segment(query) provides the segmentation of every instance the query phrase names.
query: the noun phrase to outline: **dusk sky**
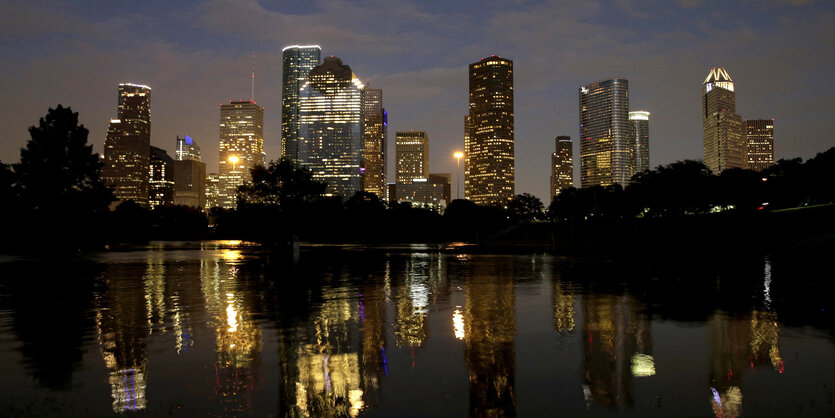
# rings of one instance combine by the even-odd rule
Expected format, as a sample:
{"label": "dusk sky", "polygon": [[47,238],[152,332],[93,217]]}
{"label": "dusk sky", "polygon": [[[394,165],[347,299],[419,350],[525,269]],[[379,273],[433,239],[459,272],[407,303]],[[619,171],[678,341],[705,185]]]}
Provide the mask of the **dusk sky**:
{"label": "dusk sky", "polygon": [[295,44],[319,44],[324,55],[336,55],[373,88],[382,88],[389,119],[389,178],[393,178],[394,133],[398,130],[426,130],[430,139],[430,171],[456,173],[454,151],[463,149],[463,119],[468,110],[468,64],[495,53],[515,61],[516,193],[528,192],[548,201],[549,165],[556,135],[571,135],[578,166],[578,87],[585,83],[618,76],[630,80],[630,109],[651,111],[650,134],[652,167],[680,159],[703,159],[699,90],[711,67],[724,66],[735,82],[737,111],[744,119],[775,118],[776,158],[811,157],[835,144],[835,2],[807,0],[700,1],[618,0],[609,2],[555,1],[424,1],[394,0],[301,2],[241,0],[115,2],[100,0],[66,2],[1,0],[0,5],[0,127],[0,162],[15,163],[28,137],[27,128],[59,103],[78,112],[96,152],[102,152],[107,124],[116,115],[117,83],[130,81],[152,87],[152,144],[173,153],[176,135],[187,134],[198,140],[208,172],[217,172],[219,103],[250,97],[251,51],[257,54],[255,100],[265,108],[264,146],[269,160],[280,157],[282,47]]}

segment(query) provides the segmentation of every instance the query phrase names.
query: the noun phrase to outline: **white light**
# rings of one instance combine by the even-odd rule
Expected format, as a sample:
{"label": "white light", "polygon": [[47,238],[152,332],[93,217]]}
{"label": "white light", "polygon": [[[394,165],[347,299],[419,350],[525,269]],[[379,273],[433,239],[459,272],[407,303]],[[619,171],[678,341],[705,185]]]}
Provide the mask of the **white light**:
{"label": "white light", "polygon": [[296,48],[301,49],[306,49],[315,48],[321,50],[321,47],[318,45],[303,45],[305,46],[299,45],[292,45],[286,47],[282,49],[282,52],[287,50],[290,49]]}
{"label": "white light", "polygon": [[650,112],[644,111],[633,111],[629,112],[629,120],[649,120]]}

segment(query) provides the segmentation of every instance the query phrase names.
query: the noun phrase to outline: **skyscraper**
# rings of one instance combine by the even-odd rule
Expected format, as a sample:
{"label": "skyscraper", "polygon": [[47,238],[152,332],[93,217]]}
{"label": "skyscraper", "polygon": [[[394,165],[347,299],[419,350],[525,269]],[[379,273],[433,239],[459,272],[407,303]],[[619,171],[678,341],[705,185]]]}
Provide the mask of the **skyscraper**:
{"label": "skyscraper", "polygon": [[150,110],[151,89],[147,86],[129,83],[118,84],[118,107],[117,118],[110,121],[105,142],[104,161],[102,176],[104,182],[113,188],[115,197],[120,201],[132,200],[143,206],[148,206],[148,183],[150,147],[150,131],[151,127]]}
{"label": "skyscraper", "polygon": [[210,173],[206,175],[205,186],[205,207],[207,211],[212,208],[220,206],[220,176],[216,173]]}
{"label": "skyscraper", "polygon": [[201,156],[200,149],[196,141],[188,135],[184,135],[184,139],[177,136],[176,141],[175,159],[178,161],[189,160],[201,161]]}
{"label": "skyscraper", "polygon": [[634,142],[629,140],[629,111],[628,80],[621,78],[615,78],[582,85],[579,90],[579,104],[580,126],[579,130],[581,187],[604,186],[615,184],[625,185],[631,178],[635,171]]}
{"label": "skyscraper", "polygon": [[149,205],[152,210],[157,206],[173,205],[174,201],[173,160],[165,150],[151,146],[149,158]]}
{"label": "skyscraper", "polygon": [[236,191],[238,187],[251,180],[250,170],[255,166],[264,164],[263,139],[263,121],[264,109],[251,100],[240,100],[221,105],[220,110],[219,171],[220,187],[219,206],[226,208],[234,208],[236,204]]}
{"label": "skyscraper", "polygon": [[514,130],[513,63],[510,59],[492,56],[469,65],[469,114],[465,121],[465,197],[478,204],[494,205],[504,205],[515,195]]}
{"label": "skyscraper", "polygon": [[424,131],[397,131],[396,136],[396,183],[403,184],[410,184],[416,179],[427,179],[429,174],[429,139]]}
{"label": "skyscraper", "polygon": [[773,146],[774,138],[774,119],[767,119],[765,120],[745,120],[745,138],[747,145],[747,168],[759,172],[770,167],[775,163]]}
{"label": "skyscraper", "polygon": [[311,69],[320,64],[321,47],[315,45],[305,46],[294,45],[283,48],[282,101],[282,134],[281,138],[282,148],[282,156],[290,159],[293,163],[298,164],[299,160],[298,148],[300,92],[307,80],[308,75]]}
{"label": "skyscraper", "polygon": [[649,119],[650,113],[645,111],[629,111],[629,118],[630,129],[629,136],[630,140],[634,141],[635,151],[635,173],[639,173],[650,170],[649,145]]}
{"label": "skyscraper", "polygon": [[206,183],[206,165],[200,161],[201,157],[200,153],[200,149],[195,140],[187,135],[183,138],[177,136],[176,141],[176,158],[173,164],[174,196],[174,204],[200,208],[202,209],[207,208],[205,195]]}
{"label": "skyscraper", "polygon": [[364,157],[363,100],[363,91],[365,87],[353,73],[349,65],[344,65],[341,59],[331,56],[325,58],[324,63],[315,67],[310,71],[307,84],[300,91],[299,126],[299,162],[310,169],[315,180],[327,183],[327,192],[348,198],[361,189],[361,165]]}
{"label": "skyscraper", "polygon": [[551,160],[550,195],[551,200],[564,188],[573,187],[573,158],[572,143],[569,136],[557,136],[555,140],[556,144],[556,151],[552,153]]}
{"label": "skyscraper", "polygon": [[705,165],[715,174],[719,174],[728,168],[747,168],[746,153],[746,147],[744,142],[741,117],[735,111],[735,99],[734,84],[727,71],[723,68],[714,67],[704,81],[701,92],[702,98],[703,139]]}
{"label": "skyscraper", "polygon": [[383,105],[383,95],[381,89],[373,89],[365,88],[364,93],[363,110],[364,124],[364,139],[363,190],[376,194],[381,198],[385,198],[386,176],[386,156],[387,128],[387,115]]}

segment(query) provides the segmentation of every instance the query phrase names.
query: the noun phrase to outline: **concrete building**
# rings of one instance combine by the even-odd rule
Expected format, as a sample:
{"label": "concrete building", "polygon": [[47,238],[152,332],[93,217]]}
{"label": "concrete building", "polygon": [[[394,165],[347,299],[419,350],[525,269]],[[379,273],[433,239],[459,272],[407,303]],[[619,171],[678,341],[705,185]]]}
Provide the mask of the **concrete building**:
{"label": "concrete building", "polygon": [[174,205],[174,191],[173,166],[174,160],[169,156],[165,150],[151,146],[149,158],[149,194],[148,199],[150,208],[153,209],[158,206]]}
{"label": "concrete building", "polygon": [[226,208],[236,208],[236,191],[238,187],[251,180],[250,170],[255,166],[264,164],[265,156],[263,149],[263,125],[264,109],[251,100],[242,100],[220,105],[219,164],[219,206]]}
{"label": "concrete building", "polygon": [[[569,187],[573,187],[573,157],[572,142],[569,136],[557,136],[555,140],[556,150],[551,156],[550,196],[552,200],[561,190]],[[551,202],[545,202],[546,206]]]}
{"label": "concrete building", "polygon": [[469,65],[469,113],[465,119],[465,197],[478,204],[504,206],[515,195],[514,124],[513,65],[511,60],[496,56],[491,56]]}
{"label": "concrete building", "polygon": [[746,149],[740,114],[736,114],[734,84],[727,71],[723,68],[714,67],[704,81],[701,89],[702,103],[703,135],[704,159],[706,166],[715,174],[719,174],[725,170],[733,168],[747,168]]}
{"label": "concrete building", "polygon": [[429,139],[425,131],[400,131],[396,132],[396,183],[403,184],[407,184],[411,183],[416,179],[427,179],[429,174]]}
{"label": "concrete building", "polygon": [[747,168],[759,172],[771,167],[775,164],[774,151],[774,119],[745,120],[745,141],[747,145]]}
{"label": "concrete building", "polygon": [[144,207],[148,207],[148,197],[151,119],[150,114],[151,88],[147,86],[129,83],[118,84],[118,106],[117,117],[110,121],[105,141],[102,177],[104,183],[113,188],[117,200],[114,204],[125,201],[132,200]]}

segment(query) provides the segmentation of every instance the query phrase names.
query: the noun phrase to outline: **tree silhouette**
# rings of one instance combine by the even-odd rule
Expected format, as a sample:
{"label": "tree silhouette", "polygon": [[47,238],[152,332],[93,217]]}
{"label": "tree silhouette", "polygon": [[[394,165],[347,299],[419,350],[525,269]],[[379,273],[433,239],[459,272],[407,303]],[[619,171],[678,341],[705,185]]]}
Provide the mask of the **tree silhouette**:
{"label": "tree silhouette", "polygon": [[523,221],[543,220],[545,216],[543,203],[540,199],[528,193],[524,193],[514,196],[513,198],[508,204],[507,210],[512,221],[516,222]]}
{"label": "tree silhouette", "polygon": [[100,235],[94,233],[94,222],[107,214],[109,205],[114,199],[111,190],[99,179],[102,165],[98,154],[92,152],[92,146],[87,143],[88,130],[78,123],[78,114],[59,105],[54,109],[50,108],[45,116],[39,120],[38,126],[29,127],[30,139],[22,150],[20,162],[13,165],[16,194],[18,198],[19,218],[22,222],[17,232],[20,239],[37,241],[45,245],[54,244],[63,245],[71,242],[73,246],[94,240]]}
{"label": "tree silhouette", "polygon": [[102,164],[98,154],[92,152],[92,145],[87,143],[88,130],[82,125],[78,125],[78,114],[59,105],[54,109],[50,108],[45,117],[41,118],[38,125],[29,128],[30,139],[21,151],[21,159],[14,167],[19,192],[24,204],[31,210],[50,213],[54,212],[80,214],[99,213],[106,211],[113,198],[111,192],[100,179],[100,175]]}

